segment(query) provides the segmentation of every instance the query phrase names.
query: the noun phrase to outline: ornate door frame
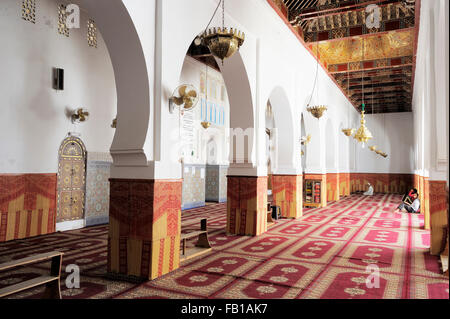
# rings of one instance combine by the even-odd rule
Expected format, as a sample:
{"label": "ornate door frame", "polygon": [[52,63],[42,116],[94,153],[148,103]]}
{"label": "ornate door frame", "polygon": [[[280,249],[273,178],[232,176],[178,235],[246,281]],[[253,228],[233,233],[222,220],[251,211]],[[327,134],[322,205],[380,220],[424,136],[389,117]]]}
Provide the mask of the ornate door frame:
{"label": "ornate door frame", "polygon": [[70,135],[62,141],[58,154],[58,169],[57,192],[57,212],[56,223],[69,223],[77,221],[76,225],[62,227],[57,227],[57,230],[63,230],[84,227],[86,188],[86,178],[87,156],[86,147],[80,138]]}

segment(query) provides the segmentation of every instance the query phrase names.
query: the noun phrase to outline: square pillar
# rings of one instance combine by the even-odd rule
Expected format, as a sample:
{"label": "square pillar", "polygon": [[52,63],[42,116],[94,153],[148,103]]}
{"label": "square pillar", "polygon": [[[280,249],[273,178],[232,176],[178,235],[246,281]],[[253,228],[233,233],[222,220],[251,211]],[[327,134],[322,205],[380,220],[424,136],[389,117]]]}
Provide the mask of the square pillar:
{"label": "square pillar", "polygon": [[343,197],[350,196],[350,173],[339,173],[339,193],[340,197]]}
{"label": "square pillar", "polygon": [[141,279],[152,280],[179,268],[180,258],[181,212],[182,180],[142,180],[110,179],[110,218],[108,242],[108,271],[110,275],[133,279],[137,278]]}
{"label": "square pillar", "polygon": [[327,188],[327,202],[334,201],[338,201],[339,199],[339,174],[335,173],[328,173],[326,174]]}
{"label": "square pillar", "polygon": [[267,231],[267,190],[268,180],[267,176],[262,177],[250,176],[227,176],[227,232],[231,234],[257,236]]}
{"label": "square pillar", "polygon": [[274,205],[280,206],[282,215],[282,217],[287,218],[291,218],[295,219],[302,216],[303,200],[303,179],[302,175],[273,175],[273,186],[272,190]]}
{"label": "square pillar", "polygon": [[439,255],[441,251],[445,246],[445,236],[446,230],[448,226],[448,191],[446,188],[446,181],[433,181],[429,180],[429,194],[424,195],[429,197],[429,210],[430,216],[431,236],[431,240],[430,255]]}

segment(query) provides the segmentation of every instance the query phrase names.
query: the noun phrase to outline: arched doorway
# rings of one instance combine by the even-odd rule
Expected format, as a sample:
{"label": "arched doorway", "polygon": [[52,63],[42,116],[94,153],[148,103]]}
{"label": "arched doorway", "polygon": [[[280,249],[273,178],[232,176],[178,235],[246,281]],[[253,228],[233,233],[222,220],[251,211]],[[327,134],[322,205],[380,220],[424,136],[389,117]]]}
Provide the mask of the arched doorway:
{"label": "arched doorway", "polygon": [[58,167],[57,192],[57,205],[56,230],[64,230],[73,228],[77,228],[84,225],[85,196],[86,188],[86,168],[87,154],[85,145],[80,138],[74,136],[70,135],[63,140],[59,149],[58,158],[59,156]]}
{"label": "arched doorway", "polygon": [[300,142],[295,138],[298,134],[295,130],[291,108],[288,97],[285,91],[282,87],[278,86],[271,91],[267,104],[271,106],[273,114],[271,134],[270,138],[272,147],[270,151],[271,170],[273,174],[272,181],[272,203],[281,208],[281,215],[285,218],[299,218],[302,214],[302,180],[300,162]]}

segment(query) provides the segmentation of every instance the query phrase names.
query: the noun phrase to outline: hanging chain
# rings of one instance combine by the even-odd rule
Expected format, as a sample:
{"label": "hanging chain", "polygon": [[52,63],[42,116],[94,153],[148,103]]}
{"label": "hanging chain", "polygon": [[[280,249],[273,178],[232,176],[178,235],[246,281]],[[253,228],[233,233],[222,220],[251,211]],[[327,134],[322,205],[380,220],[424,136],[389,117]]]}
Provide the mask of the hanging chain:
{"label": "hanging chain", "polygon": [[[350,71],[347,65],[348,72],[347,73],[347,94],[349,101],[350,99],[350,93],[349,89],[350,85]],[[348,110],[348,120],[350,123],[350,107]]]}
{"label": "hanging chain", "polygon": [[222,0],[222,30],[224,33],[225,17],[225,0]]}
{"label": "hanging chain", "polygon": [[362,62],[363,66],[362,73],[362,102],[363,100],[362,107],[362,111],[364,111],[365,107],[365,100],[364,83],[365,82],[364,75],[365,77],[364,68],[365,50],[365,40],[363,37],[362,46]]}
{"label": "hanging chain", "polygon": [[207,30],[216,14],[218,9],[219,9],[220,5],[224,0],[220,0],[213,14],[213,15],[207,25],[205,29],[204,34],[206,34]]}
{"label": "hanging chain", "polygon": [[312,91],[310,97],[309,101],[307,105],[309,107],[312,100],[312,99],[316,86],[318,74],[319,58],[319,50],[318,43],[317,41],[316,48],[316,58],[317,62],[316,67],[316,71],[315,78]]}

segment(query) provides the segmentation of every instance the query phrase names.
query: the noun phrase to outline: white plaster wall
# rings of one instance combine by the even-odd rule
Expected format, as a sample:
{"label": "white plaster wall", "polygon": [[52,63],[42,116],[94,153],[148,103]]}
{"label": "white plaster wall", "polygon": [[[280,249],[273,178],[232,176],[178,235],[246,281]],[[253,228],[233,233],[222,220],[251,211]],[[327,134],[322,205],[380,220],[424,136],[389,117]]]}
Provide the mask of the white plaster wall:
{"label": "white plaster wall", "polygon": [[[0,62],[0,173],[57,173],[58,148],[68,131],[78,131],[89,152],[109,152],[115,131],[110,127],[112,120],[116,115],[116,106],[117,102],[114,75],[108,52],[99,32],[97,37],[98,49],[89,47],[86,38],[86,22],[89,17],[86,12],[81,12],[81,29],[71,29],[69,38],[59,34],[57,30],[58,11],[56,6],[59,2],[51,0],[42,0],[38,2],[36,24],[31,23],[21,19],[21,1],[9,0],[1,0],[0,5],[0,37],[1,41]],[[90,112],[89,121],[73,126],[65,114],[65,108],[75,109],[81,106]],[[55,91],[52,87],[52,67],[64,68],[65,72],[65,91]]]}
{"label": "white plaster wall", "polygon": [[[372,134],[374,138],[368,142],[364,148],[352,138],[350,147],[354,147],[356,156],[356,168],[353,172],[364,173],[393,173],[414,174],[414,124],[412,112],[406,112],[404,113],[395,113],[366,115],[366,125]],[[387,158],[381,157],[367,147],[377,145],[379,149],[389,154]]]}
{"label": "white plaster wall", "polygon": [[[193,136],[193,146],[194,156],[191,156],[190,150],[186,150],[184,157],[185,163],[194,164],[206,164],[207,158],[206,150],[208,141],[214,139],[218,151],[217,165],[228,165],[229,141],[227,134],[227,128],[229,128],[230,111],[227,90],[223,78],[220,72],[186,55],[178,85],[191,84],[196,88],[199,94],[199,100],[197,106],[189,112],[193,112],[194,117]],[[208,89],[208,94],[207,101],[223,108],[225,112],[224,125],[217,125],[212,122],[211,126],[206,130],[201,126],[202,118],[202,106],[201,99],[206,100],[206,94],[201,92],[201,87],[200,80],[202,76],[206,80],[207,75],[207,84],[205,81],[205,90]],[[224,89],[224,99],[222,102],[222,86]],[[205,115],[205,105],[203,105],[203,120]],[[174,113],[178,116],[177,108]]]}
{"label": "white plaster wall", "polygon": [[[296,150],[295,166],[301,167],[299,146],[300,132],[300,114],[306,107],[307,100],[311,93],[316,67],[316,61],[289,29],[265,0],[250,0],[246,1],[230,0],[226,2],[226,24],[246,32],[246,40],[240,51],[249,80],[253,99],[254,126],[257,133],[255,138],[252,165],[258,167],[258,174],[266,174],[265,107],[273,89],[279,86],[286,92],[290,109],[285,111],[294,128],[292,138],[281,141]],[[161,114],[155,121],[161,128],[161,136],[155,135],[156,140],[163,145],[159,159],[170,158],[170,149],[166,146],[171,144],[170,136],[164,132],[178,125],[176,118],[167,114],[167,102],[165,98],[177,86],[187,48],[195,36],[206,26],[218,1],[193,0],[189,1],[165,0],[158,2],[162,8],[159,12],[162,16],[160,29],[162,33],[162,46],[161,59],[155,59],[161,64],[162,72],[160,79],[163,98],[161,100],[160,110]],[[328,116],[335,123],[334,127],[338,128],[340,123],[345,121],[350,107],[345,96],[323,70],[319,67],[319,99],[312,102],[329,105],[328,113],[321,122],[325,121]],[[319,129],[311,132],[318,148],[309,147],[307,151],[315,164],[313,170],[326,172],[323,141],[324,126],[321,133]],[[157,174],[161,177],[178,178],[172,164],[163,166]],[[231,118],[246,118],[245,108],[231,108]],[[212,26],[220,25],[220,15],[213,20]],[[305,121],[318,121],[309,115],[305,115]],[[351,113],[356,114],[354,108]],[[317,126],[322,127],[324,123]]]}
{"label": "white plaster wall", "polygon": [[449,80],[448,76],[449,68],[448,40],[449,30],[448,16],[449,4],[447,0],[421,0],[420,25],[413,99],[413,108],[415,129],[414,136],[414,142],[416,150],[415,167],[416,174],[428,177],[432,180],[448,180],[448,143],[449,139],[448,130],[449,125],[448,118],[449,114],[448,91]]}

